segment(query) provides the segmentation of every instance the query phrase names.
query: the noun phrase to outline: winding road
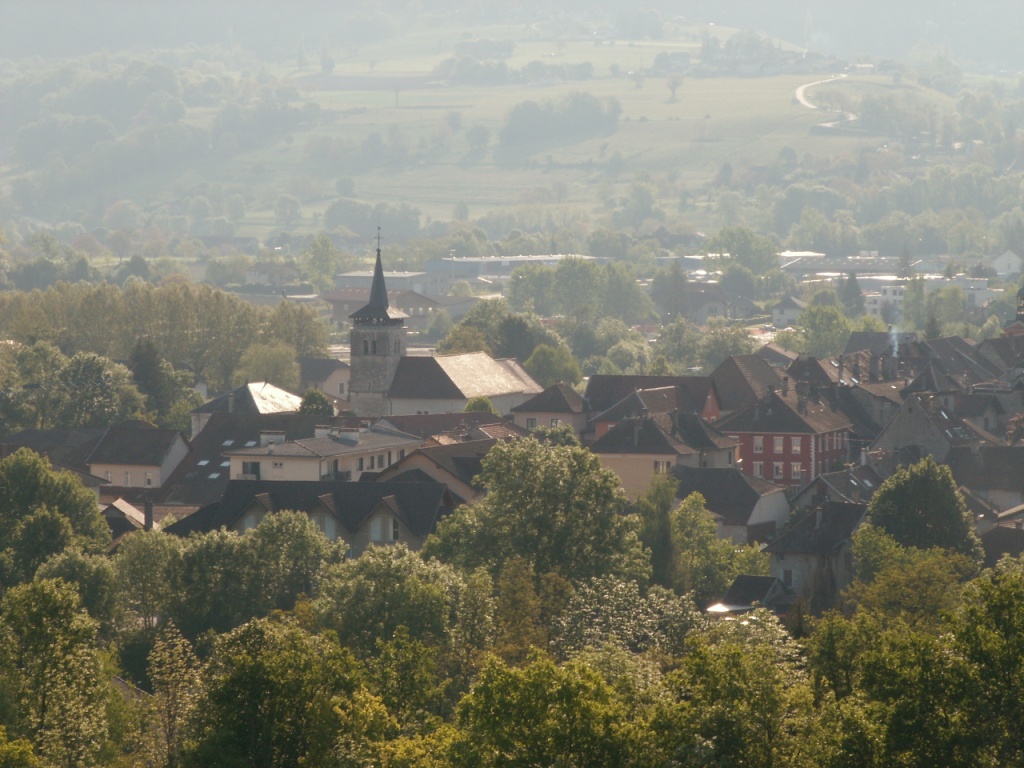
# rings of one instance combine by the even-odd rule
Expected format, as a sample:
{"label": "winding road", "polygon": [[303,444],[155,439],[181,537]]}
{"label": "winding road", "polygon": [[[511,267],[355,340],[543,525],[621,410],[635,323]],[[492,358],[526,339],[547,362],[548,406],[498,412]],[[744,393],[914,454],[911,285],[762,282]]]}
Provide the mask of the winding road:
{"label": "winding road", "polygon": [[806,98],[806,90],[813,86],[824,84],[848,77],[848,74],[838,74],[826,79],[804,84],[798,87],[795,91],[795,98],[799,101],[801,105],[807,108],[816,110],[820,108]]}

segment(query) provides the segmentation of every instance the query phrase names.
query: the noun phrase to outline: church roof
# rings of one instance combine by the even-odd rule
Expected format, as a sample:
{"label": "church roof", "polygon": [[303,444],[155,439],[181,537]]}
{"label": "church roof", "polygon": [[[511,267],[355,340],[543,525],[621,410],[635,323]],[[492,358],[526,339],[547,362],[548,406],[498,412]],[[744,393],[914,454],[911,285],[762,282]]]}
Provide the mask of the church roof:
{"label": "church roof", "polygon": [[390,398],[453,399],[467,399],[477,396],[492,396],[517,393],[535,394],[543,391],[514,360],[496,360],[482,352],[428,357],[401,357],[389,391]]}
{"label": "church roof", "polygon": [[401,320],[409,316],[405,312],[390,308],[383,271],[380,247],[378,247],[369,300],[367,304],[349,316],[353,320],[367,322],[372,322]]}

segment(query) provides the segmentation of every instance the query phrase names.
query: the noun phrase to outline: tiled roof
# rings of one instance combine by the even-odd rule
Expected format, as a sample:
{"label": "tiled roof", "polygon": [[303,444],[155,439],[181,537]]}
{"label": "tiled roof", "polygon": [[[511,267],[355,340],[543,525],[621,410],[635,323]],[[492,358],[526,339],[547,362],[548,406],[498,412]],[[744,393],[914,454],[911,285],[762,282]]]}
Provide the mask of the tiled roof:
{"label": "tiled roof", "polygon": [[598,454],[631,454],[680,455],[693,454],[695,451],[670,435],[651,418],[634,418],[621,421],[610,429],[590,446],[591,451]]}
{"label": "tiled roof", "polygon": [[148,426],[114,427],[109,428],[86,460],[89,465],[104,464],[118,464],[138,466],[156,466],[160,465],[175,442],[184,439],[177,430],[160,429]]}
{"label": "tiled roof", "polygon": [[798,353],[787,349],[773,342],[769,342],[760,348],[755,354],[759,357],[763,359],[772,366],[784,368],[798,357]]}
{"label": "tiled roof", "polygon": [[824,502],[819,508],[811,511],[790,528],[782,533],[765,547],[767,552],[774,554],[827,554],[833,551],[844,541],[848,541],[865,516],[867,508],[866,504],[843,502]]}
{"label": "tiled roof", "polygon": [[746,525],[760,498],[776,493],[784,493],[783,489],[765,480],[752,477],[734,468],[697,468],[677,466],[671,472],[679,481],[677,497],[683,499],[696,491],[703,496],[708,510],[722,518],[727,525]]}
{"label": "tiled roof", "polygon": [[852,424],[849,418],[835,407],[827,391],[820,394],[816,401],[811,397],[802,400],[792,388],[784,398],[780,392],[773,392],[761,401],[742,409],[718,422],[716,427],[724,433],[749,432],[785,434],[798,434],[802,433],[821,434],[850,428]]}
{"label": "tiled roof", "polygon": [[318,459],[395,447],[396,448],[408,447],[421,444],[423,439],[374,426],[366,430],[359,429],[341,432],[327,436],[305,438],[262,446],[234,448],[224,451],[224,455],[244,457],[259,456],[268,456]]}
{"label": "tiled roof", "polygon": [[402,432],[424,438],[428,438],[441,433],[467,433],[476,427],[493,424],[502,425],[506,423],[505,419],[501,416],[486,412],[463,412],[459,413],[440,413],[385,416],[376,423],[394,428]]}
{"label": "tiled roof", "polygon": [[193,410],[192,413],[207,413],[228,412],[265,414],[272,413],[297,412],[301,404],[301,397],[266,382],[255,382],[244,385],[213,399]]}
{"label": "tiled roof", "polygon": [[[701,386],[709,388],[711,384],[708,377],[680,376],[614,375],[593,375],[588,380],[584,398],[594,413],[603,413],[637,390],[649,390],[684,385],[692,398],[696,397]],[[700,400],[702,408],[703,402],[706,396]]]}
{"label": "tiled roof", "polygon": [[334,358],[321,358],[299,357],[298,361],[300,366],[300,377],[303,382],[323,382],[338,370],[344,370],[350,367],[348,363]]}
{"label": "tiled roof", "polygon": [[565,382],[558,382],[521,404],[512,408],[512,412],[561,413],[581,413],[586,410],[584,398]]}
{"label": "tiled roof", "polygon": [[[224,452],[232,449],[259,446],[262,432],[283,432],[286,441],[312,437],[316,426],[325,423],[324,415],[301,414],[292,412],[261,414],[217,412],[211,415],[205,428],[191,440],[188,454],[156,493],[156,500],[163,503],[203,506],[221,497],[229,481],[229,460],[223,457]],[[338,419],[326,419],[331,423],[346,423]]]}
{"label": "tiled roof", "polygon": [[235,524],[255,502],[260,504],[269,511],[290,510],[309,512],[324,505],[349,535],[357,530],[379,504],[385,503],[415,535],[424,536],[430,533],[441,516],[451,510],[450,497],[445,486],[437,483],[264,481],[231,481],[221,500],[203,508],[186,518],[166,528],[167,532],[183,536],[193,532],[214,530]]}
{"label": "tiled roof", "polygon": [[729,356],[710,375],[717,389],[722,409],[726,411],[733,411],[755,402],[765,396],[772,387],[777,389],[781,387],[782,382],[780,377],[768,363],[756,355]]}
{"label": "tiled roof", "polygon": [[435,399],[467,399],[477,396],[492,396],[521,393],[535,394],[543,391],[515,361],[494,359],[482,352],[426,357],[401,357],[389,391],[390,398]]}

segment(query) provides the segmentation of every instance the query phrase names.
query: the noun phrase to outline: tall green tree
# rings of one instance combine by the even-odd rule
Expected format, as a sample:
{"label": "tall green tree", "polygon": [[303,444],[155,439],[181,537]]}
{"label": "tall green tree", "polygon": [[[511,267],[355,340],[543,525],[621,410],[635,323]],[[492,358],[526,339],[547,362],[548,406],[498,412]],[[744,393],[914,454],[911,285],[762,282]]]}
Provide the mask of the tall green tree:
{"label": "tall green tree", "polygon": [[105,684],[97,635],[97,624],[82,609],[74,587],[58,579],[36,581],[10,588],[0,604],[0,680],[9,701],[15,702],[14,718],[17,734],[30,739],[37,753],[49,764],[61,768],[87,768],[98,765],[107,730],[105,706]]}
{"label": "tall green tree", "polygon": [[826,359],[840,354],[845,346],[851,334],[851,328],[842,310],[834,306],[810,305],[802,312],[797,322],[804,332],[806,353],[820,359]]}
{"label": "tall green tree", "polygon": [[439,524],[436,535],[429,538],[424,550],[425,557],[435,556],[469,570],[484,565],[497,574],[508,560],[519,556],[532,564],[537,574],[556,573],[572,581],[606,574],[646,582],[649,577],[649,560],[638,537],[639,519],[623,514],[626,502],[617,476],[601,467],[596,456],[582,447],[545,445],[531,438],[497,444],[485,457],[480,480],[488,494],[479,502],[461,507]]}
{"label": "tall green tree", "polygon": [[933,458],[928,457],[909,468],[901,468],[884,482],[872,498],[868,508],[868,521],[873,525],[880,527],[902,545],[922,548],[939,547],[961,553],[979,564],[982,558],[980,542],[974,530],[973,519],[947,465],[937,465]]}
{"label": "tall green tree", "polygon": [[526,370],[541,386],[545,388],[562,381],[572,384],[578,383],[582,378],[582,373],[571,352],[568,347],[561,345],[556,348],[545,344],[540,344],[522,365]]}

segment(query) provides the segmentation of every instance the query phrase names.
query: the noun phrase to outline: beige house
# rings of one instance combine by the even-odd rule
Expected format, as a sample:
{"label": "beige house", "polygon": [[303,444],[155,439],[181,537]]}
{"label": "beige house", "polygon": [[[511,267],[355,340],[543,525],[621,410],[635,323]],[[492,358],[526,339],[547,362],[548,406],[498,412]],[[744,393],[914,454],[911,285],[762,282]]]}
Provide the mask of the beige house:
{"label": "beige house", "polygon": [[473,482],[482,469],[482,461],[497,439],[484,439],[419,448],[408,455],[402,460],[381,472],[377,478],[378,482],[429,480],[445,485],[453,495],[453,501],[456,505],[473,501],[483,496],[483,489]]}
{"label": "beige house", "polygon": [[588,419],[588,412],[584,398],[565,382],[559,382],[521,404],[510,409],[515,425],[528,430],[540,427],[551,428],[565,424],[570,426],[577,435],[581,434],[586,430]]}
{"label": "beige house", "polygon": [[188,444],[180,432],[173,430],[157,429],[141,422],[130,422],[125,425],[108,428],[85,462],[90,474],[105,479],[108,485],[101,490],[101,496],[119,495],[126,489],[159,488],[188,453]]}
{"label": "beige house", "polygon": [[423,439],[377,426],[347,429],[340,428],[316,427],[315,437],[285,442],[282,433],[278,435],[266,432],[261,435],[261,445],[226,451],[224,455],[230,462],[230,476],[232,480],[311,481],[331,480],[342,481],[359,480],[363,472],[377,472],[389,467],[423,444]]}
{"label": "beige house", "polygon": [[317,389],[334,398],[347,400],[350,375],[350,366],[343,361],[332,358],[314,358],[300,357],[298,361],[300,366],[300,388],[303,393],[311,389]]}
{"label": "beige house", "polygon": [[602,466],[612,470],[619,476],[627,496],[634,498],[643,495],[657,475],[668,474],[676,467],[684,466],[695,467],[727,468],[735,466],[738,443],[720,433],[696,415],[675,413],[628,419],[619,422],[589,447],[598,457]]}

